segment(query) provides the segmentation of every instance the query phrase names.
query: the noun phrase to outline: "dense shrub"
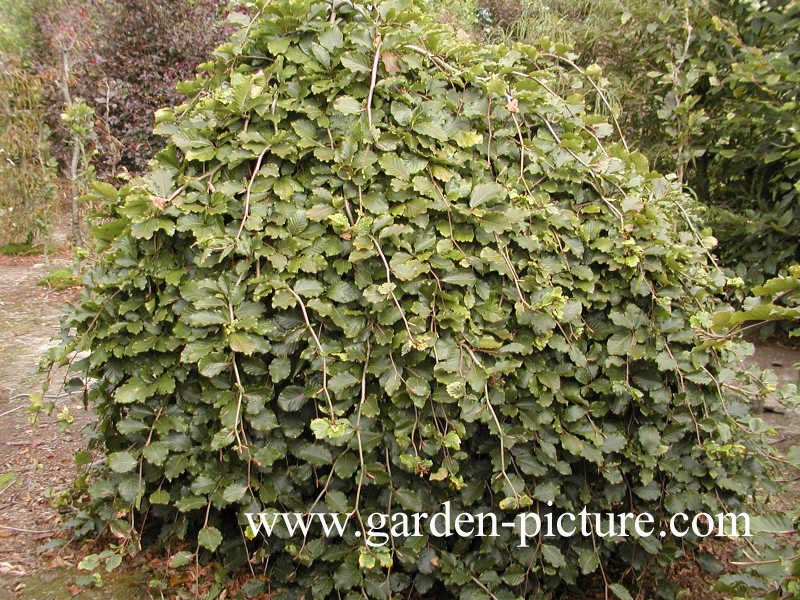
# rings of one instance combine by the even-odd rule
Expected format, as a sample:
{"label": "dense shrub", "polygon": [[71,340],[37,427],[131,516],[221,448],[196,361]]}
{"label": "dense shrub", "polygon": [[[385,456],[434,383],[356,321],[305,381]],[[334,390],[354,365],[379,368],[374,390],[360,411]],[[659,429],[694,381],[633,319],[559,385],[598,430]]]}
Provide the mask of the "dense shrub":
{"label": "dense shrub", "polygon": [[[147,176],[119,189],[98,183],[95,193],[107,201],[106,219],[95,229],[99,254],[60,352],[90,351],[72,366],[83,375],[97,417],[95,441],[108,457],[92,485],[81,531],[110,526],[145,543],[181,537],[193,552],[215,552],[233,566],[263,560],[273,597],[324,597],[336,589],[342,597],[381,597],[412,588],[431,597],[537,597],[604,568],[609,585],[626,569],[669,562],[682,543],[661,537],[543,539],[519,549],[512,530],[487,538],[398,537],[384,548],[369,548],[353,535],[371,512],[436,511],[448,500],[454,512],[497,511],[509,521],[517,511],[651,511],[658,522],[671,512],[737,508],[758,482],[757,438],[743,435],[747,407],[729,387],[741,349],[729,342],[699,344],[692,323],[703,320],[724,277],[707,265],[707,250],[691,222],[693,202],[615,139],[614,127],[584,106],[591,78],[561,63],[550,47],[477,45],[425,17],[414,4],[391,1],[370,8],[304,0],[276,0],[261,4],[256,18],[217,51],[217,57],[186,91],[196,95],[189,104],[159,112],[157,130],[171,141]],[[342,539],[314,530],[303,540],[280,533],[248,540],[244,513],[266,510],[352,512],[352,528]]]}

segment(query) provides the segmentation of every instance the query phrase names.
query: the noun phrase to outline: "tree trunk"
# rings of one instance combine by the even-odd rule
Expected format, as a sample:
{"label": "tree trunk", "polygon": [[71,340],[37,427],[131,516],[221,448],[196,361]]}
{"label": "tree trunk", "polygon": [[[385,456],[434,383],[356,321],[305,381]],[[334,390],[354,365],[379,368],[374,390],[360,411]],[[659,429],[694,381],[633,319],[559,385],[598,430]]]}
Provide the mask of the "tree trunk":
{"label": "tree trunk", "polygon": [[[82,238],[79,207],[76,190],[76,183],[78,176],[78,171],[82,151],[79,139],[73,133],[72,148],[72,154],[67,175],[69,183],[69,189],[71,212],[71,232],[73,243],[76,247],[82,246]],[[62,62],[62,75],[63,79],[59,82],[59,86],[62,93],[65,105],[65,109],[69,107],[72,102],[69,86],[70,66],[68,51],[63,48],[61,54]]]}
{"label": "tree trunk", "polygon": [[72,155],[69,168],[68,179],[70,183],[69,188],[71,207],[71,230],[74,246],[78,247],[82,246],[82,238],[79,207],[75,183],[77,179],[79,162],[81,151],[78,140],[73,140],[72,149]]}

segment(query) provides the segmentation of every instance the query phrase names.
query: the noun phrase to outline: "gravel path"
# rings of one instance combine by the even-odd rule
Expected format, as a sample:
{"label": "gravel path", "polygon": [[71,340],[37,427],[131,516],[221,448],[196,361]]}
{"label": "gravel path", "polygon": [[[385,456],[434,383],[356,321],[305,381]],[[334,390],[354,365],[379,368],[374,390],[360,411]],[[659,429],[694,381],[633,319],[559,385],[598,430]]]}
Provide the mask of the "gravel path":
{"label": "gravel path", "polygon": [[[76,295],[72,290],[59,292],[37,285],[37,281],[55,266],[69,266],[69,257],[55,255],[45,264],[40,257],[0,257],[0,595],[23,592],[25,585],[20,578],[48,567],[58,566],[58,557],[41,558],[39,549],[53,537],[59,516],[51,506],[53,497],[68,486],[75,473],[73,455],[81,444],[80,426],[60,434],[55,417],[42,416],[36,424],[30,423],[28,407],[29,394],[40,392],[44,378],[37,368],[39,358],[59,332],[59,321],[68,301]],[[79,421],[87,422],[89,415],[80,409],[80,402],[65,398],[57,400],[58,409],[66,404]]]}

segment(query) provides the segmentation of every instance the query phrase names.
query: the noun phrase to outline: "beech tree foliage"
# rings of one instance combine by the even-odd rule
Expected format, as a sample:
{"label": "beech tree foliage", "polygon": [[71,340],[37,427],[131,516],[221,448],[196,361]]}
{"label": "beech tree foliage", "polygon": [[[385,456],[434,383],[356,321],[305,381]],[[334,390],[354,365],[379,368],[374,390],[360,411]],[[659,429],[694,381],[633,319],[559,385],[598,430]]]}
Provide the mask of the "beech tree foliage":
{"label": "beech tree foliage", "polygon": [[[659,523],[672,513],[740,509],[761,477],[758,437],[747,435],[748,404],[733,385],[744,350],[732,340],[701,341],[694,327],[706,321],[725,278],[707,259],[712,240],[693,223],[695,204],[675,184],[652,172],[644,156],[627,148],[616,122],[586,107],[595,81],[551,45],[481,45],[430,18],[415,2],[391,0],[377,4],[276,0],[262,3],[192,82],[181,85],[190,101],[158,112],[156,132],[169,140],[147,175],[119,188],[98,182],[94,194],[108,208],[94,231],[99,255],[65,330],[61,361],[88,350],[71,364],[97,415],[94,443],[107,457],[88,488],[91,499],[76,524],[81,533],[108,527],[142,543],[182,538],[191,554],[215,555],[235,566],[250,561],[266,572],[273,597],[387,597],[411,589],[434,598],[537,597],[575,584],[604,565],[611,574],[666,564],[688,540],[655,537],[544,539],[518,549],[514,530],[483,538],[396,537],[384,548],[368,548],[356,534],[371,512],[436,511],[448,500],[454,512],[496,512],[507,521],[520,511],[651,512]],[[252,536],[245,512],[349,512],[355,524],[343,537],[326,537],[319,529],[297,539],[281,528],[272,537]],[[625,589],[612,577],[609,590],[624,597]]]}

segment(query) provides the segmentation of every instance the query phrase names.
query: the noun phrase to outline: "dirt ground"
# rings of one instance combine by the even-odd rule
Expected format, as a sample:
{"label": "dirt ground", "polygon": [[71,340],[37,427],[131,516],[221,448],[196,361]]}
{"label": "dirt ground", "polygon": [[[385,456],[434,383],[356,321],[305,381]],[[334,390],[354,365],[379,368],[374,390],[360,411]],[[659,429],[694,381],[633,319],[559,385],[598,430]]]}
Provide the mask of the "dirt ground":
{"label": "dirt ground", "polygon": [[[794,348],[789,348],[775,343],[762,343],[757,345],[753,359],[760,368],[770,370],[775,373],[780,383],[798,382],[798,364],[800,364],[800,351]],[[762,417],[778,434],[773,443],[784,449],[796,444],[800,444],[800,408],[788,411],[773,399],[768,399],[765,404],[765,411]]]}
{"label": "dirt ground", "polygon": [[[0,257],[0,600],[20,599],[47,600],[59,598],[150,598],[143,580],[122,582],[121,592],[117,582],[101,590],[87,590],[75,585],[75,564],[80,558],[74,550],[42,552],[42,548],[56,536],[59,516],[51,502],[68,485],[75,475],[74,454],[83,444],[82,428],[92,417],[82,409],[80,398],[60,395],[58,382],[54,382],[49,393],[58,407],[54,413],[67,406],[77,422],[65,433],[59,432],[56,416],[41,416],[36,424],[29,422],[29,394],[40,391],[45,376],[37,371],[37,360],[59,333],[59,322],[67,303],[77,296],[76,290],[56,291],[37,285],[37,281],[54,267],[70,265],[70,258],[64,254],[51,256],[46,263],[41,257]],[[781,381],[798,381],[796,363],[800,362],[800,352],[775,344],[760,344],[753,359],[760,367],[772,369]],[[773,402],[767,402],[764,418],[778,433],[777,443],[788,446],[800,442],[800,411],[788,411]],[[696,580],[700,586],[705,577],[698,574],[696,566],[688,565],[688,573],[676,577],[683,585],[686,580]],[[702,598],[712,597],[703,592]]]}
{"label": "dirt ground", "polygon": [[23,594],[26,587],[25,578],[50,569],[67,566],[70,561],[56,553],[43,556],[38,550],[56,536],[59,516],[51,505],[54,496],[67,487],[75,473],[73,457],[82,444],[80,425],[89,421],[89,415],[81,409],[80,398],[53,397],[59,410],[66,405],[75,416],[76,424],[68,431],[60,434],[56,417],[42,416],[36,424],[29,422],[29,394],[41,391],[44,378],[37,368],[39,358],[59,331],[59,321],[66,305],[76,294],[75,290],[57,291],[38,285],[37,281],[55,267],[70,265],[70,258],[64,254],[50,256],[45,263],[42,257],[0,257],[0,599],[11,593]]}

